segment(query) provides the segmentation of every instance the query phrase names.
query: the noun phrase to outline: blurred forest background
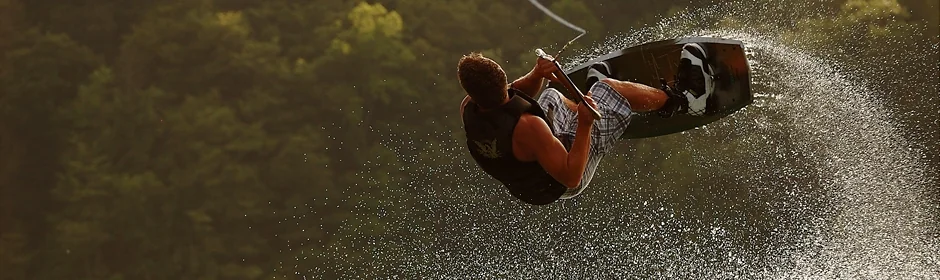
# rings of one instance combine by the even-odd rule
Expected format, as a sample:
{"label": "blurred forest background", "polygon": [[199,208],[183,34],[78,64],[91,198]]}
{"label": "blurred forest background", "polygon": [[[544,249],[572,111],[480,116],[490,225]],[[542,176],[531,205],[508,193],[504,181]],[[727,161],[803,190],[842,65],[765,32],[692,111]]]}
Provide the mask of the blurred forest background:
{"label": "blurred forest background", "polygon": [[[411,181],[442,188],[451,187],[448,176],[472,176],[457,168],[441,176],[433,159],[466,157],[459,146],[460,126],[456,108],[463,94],[454,77],[458,57],[472,50],[501,60],[511,78],[530,70],[535,47],[555,48],[575,35],[523,1],[461,0],[298,1],[294,0],[96,0],[0,0],[0,272],[0,279],[259,279],[281,274],[272,270],[295,256],[281,253],[288,240],[320,240],[295,247],[313,251],[345,242],[343,237],[388,234],[434,234],[423,231],[391,233],[373,218],[385,209],[406,209],[411,202],[391,201],[392,193],[413,192]],[[892,54],[913,45],[926,46],[937,67],[938,0],[834,0],[830,1],[791,1],[792,24],[767,26],[804,46],[833,45],[850,47],[862,53],[829,52],[821,55],[856,66],[861,73],[874,77],[886,70],[904,74],[908,62],[890,59]],[[542,3],[590,32],[571,48],[581,48],[691,8],[711,6],[724,1],[602,0],[556,0]],[[925,107],[904,95],[913,92],[938,93],[936,77],[910,77],[915,83],[882,90],[899,94],[883,98],[900,106]],[[303,204],[319,215],[315,227],[285,227],[283,215]],[[939,135],[936,121],[900,115],[897,120],[924,135]],[[325,268],[319,273],[330,279],[332,264],[368,257],[349,247],[345,260],[326,257],[310,261]],[[614,160],[645,161],[645,172],[656,173],[668,160],[639,154]],[[639,150],[671,143],[666,140],[629,142]],[[927,147],[930,160],[937,163],[940,147]],[[722,25],[741,25],[730,17]]]}

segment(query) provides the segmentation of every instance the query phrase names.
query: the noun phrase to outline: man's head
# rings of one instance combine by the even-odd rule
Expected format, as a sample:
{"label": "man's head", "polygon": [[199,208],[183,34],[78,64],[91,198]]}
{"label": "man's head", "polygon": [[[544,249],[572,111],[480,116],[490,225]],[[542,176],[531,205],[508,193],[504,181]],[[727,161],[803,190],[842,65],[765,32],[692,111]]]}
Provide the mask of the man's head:
{"label": "man's head", "polygon": [[479,53],[474,52],[463,56],[458,63],[458,77],[461,85],[474,102],[479,106],[483,108],[493,108],[503,104],[508,97],[507,91],[508,87],[507,76],[501,67],[494,61],[483,56]]}

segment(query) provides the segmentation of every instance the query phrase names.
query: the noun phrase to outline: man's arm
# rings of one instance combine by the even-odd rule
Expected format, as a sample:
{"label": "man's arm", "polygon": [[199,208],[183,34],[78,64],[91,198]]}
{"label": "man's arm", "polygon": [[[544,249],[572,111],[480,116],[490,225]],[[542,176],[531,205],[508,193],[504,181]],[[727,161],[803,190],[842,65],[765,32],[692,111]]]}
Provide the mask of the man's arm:
{"label": "man's arm", "polygon": [[553,61],[539,57],[533,69],[525,75],[517,79],[510,84],[511,87],[521,91],[533,99],[540,93],[544,85],[543,77],[552,81],[559,82],[559,77],[560,69],[558,69]]}
{"label": "man's arm", "polygon": [[588,161],[592,123],[578,126],[574,142],[570,151],[567,151],[560,141],[552,135],[551,131],[546,122],[535,116],[529,115],[523,115],[518,124],[517,129],[521,129],[522,144],[527,148],[546,172],[555,179],[569,188],[575,188],[579,186],[581,180]]}
{"label": "man's arm", "polygon": [[529,72],[525,75],[519,78],[512,82],[510,86],[524,93],[531,98],[535,99],[537,95],[542,89],[544,85],[543,75],[536,71],[539,66],[536,66]]}

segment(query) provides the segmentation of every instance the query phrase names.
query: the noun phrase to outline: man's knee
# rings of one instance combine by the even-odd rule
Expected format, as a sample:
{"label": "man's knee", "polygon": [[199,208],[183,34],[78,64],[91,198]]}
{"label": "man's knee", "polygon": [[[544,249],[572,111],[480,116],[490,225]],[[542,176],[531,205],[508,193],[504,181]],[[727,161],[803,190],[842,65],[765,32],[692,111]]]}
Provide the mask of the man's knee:
{"label": "man's knee", "polygon": [[604,78],[598,82],[593,84],[589,90],[593,95],[600,91],[608,91],[619,92],[622,90],[618,87],[622,87],[623,82],[610,78]]}

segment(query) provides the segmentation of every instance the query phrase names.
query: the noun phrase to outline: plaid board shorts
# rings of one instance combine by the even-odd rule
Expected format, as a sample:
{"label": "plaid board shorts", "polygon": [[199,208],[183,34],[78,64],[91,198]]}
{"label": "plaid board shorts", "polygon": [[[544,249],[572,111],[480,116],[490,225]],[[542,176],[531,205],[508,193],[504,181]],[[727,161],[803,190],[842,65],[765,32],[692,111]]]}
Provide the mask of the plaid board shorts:
{"label": "plaid board shorts", "polygon": [[[625,131],[630,121],[633,112],[627,99],[614,90],[610,85],[602,82],[597,82],[589,90],[602,116],[601,120],[595,120],[591,133],[591,141],[588,162],[579,186],[568,190],[562,195],[561,199],[570,199],[580,194],[590,183],[602,158],[613,149],[616,143]],[[564,96],[554,88],[550,88],[543,91],[537,101],[545,112],[548,118],[552,120],[552,128],[557,138],[561,139],[568,149],[574,141],[578,125],[577,112],[571,110],[564,103]]]}

